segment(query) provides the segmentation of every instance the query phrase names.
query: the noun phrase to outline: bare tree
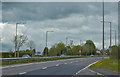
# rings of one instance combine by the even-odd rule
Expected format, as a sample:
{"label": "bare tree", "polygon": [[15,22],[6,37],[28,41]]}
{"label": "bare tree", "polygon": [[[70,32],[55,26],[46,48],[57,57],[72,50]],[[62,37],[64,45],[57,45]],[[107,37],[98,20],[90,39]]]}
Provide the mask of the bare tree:
{"label": "bare tree", "polygon": [[[18,37],[17,35],[17,39],[18,40],[14,39],[14,42],[16,42],[16,47],[18,54],[18,58],[19,56],[19,51],[20,47],[21,47],[25,44],[28,39],[26,35],[19,35]],[[15,37],[16,39],[16,36]]]}
{"label": "bare tree", "polygon": [[29,47],[31,51],[35,48],[35,44],[33,40],[30,40],[27,44],[28,48]]}

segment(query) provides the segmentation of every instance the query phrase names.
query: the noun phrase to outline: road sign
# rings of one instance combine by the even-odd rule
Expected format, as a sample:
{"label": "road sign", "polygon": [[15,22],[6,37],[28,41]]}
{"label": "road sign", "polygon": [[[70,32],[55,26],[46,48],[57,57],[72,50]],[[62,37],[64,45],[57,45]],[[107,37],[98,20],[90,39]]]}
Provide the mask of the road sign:
{"label": "road sign", "polygon": [[67,51],[67,49],[63,50],[66,51]]}
{"label": "road sign", "polygon": [[65,49],[64,51],[66,54],[67,50],[67,49]]}
{"label": "road sign", "polygon": [[35,56],[36,55],[41,55],[41,52],[36,52]]}
{"label": "road sign", "polygon": [[81,54],[81,50],[79,50],[80,55]]}

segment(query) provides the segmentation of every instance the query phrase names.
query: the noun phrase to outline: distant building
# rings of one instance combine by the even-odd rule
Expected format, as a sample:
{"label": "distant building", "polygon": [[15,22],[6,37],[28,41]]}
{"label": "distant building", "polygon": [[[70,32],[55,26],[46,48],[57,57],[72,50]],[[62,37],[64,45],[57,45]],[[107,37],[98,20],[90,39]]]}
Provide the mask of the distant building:
{"label": "distant building", "polygon": [[37,52],[36,51],[35,56],[41,56],[41,52]]}

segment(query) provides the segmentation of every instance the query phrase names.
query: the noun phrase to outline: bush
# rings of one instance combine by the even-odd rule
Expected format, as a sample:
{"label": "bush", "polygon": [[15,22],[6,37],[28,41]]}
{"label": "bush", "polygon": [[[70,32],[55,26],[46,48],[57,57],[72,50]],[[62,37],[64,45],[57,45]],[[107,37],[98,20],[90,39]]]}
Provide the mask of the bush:
{"label": "bush", "polygon": [[[1,55],[2,53],[2,58],[10,58],[14,57],[15,53],[13,52],[2,52]],[[20,51],[19,53],[19,57],[23,57],[21,56],[28,54],[30,56],[32,56],[33,52],[24,52]]]}
{"label": "bush", "polygon": [[[118,53],[118,46],[112,46],[112,50],[110,56],[112,59],[118,59],[119,54]],[[120,58],[120,57],[119,56],[119,58]]]}

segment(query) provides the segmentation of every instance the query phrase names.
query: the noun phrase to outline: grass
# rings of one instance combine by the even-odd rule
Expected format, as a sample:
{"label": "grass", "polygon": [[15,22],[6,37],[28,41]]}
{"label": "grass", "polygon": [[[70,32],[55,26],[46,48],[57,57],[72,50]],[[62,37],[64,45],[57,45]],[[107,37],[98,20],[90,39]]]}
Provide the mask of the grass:
{"label": "grass", "polygon": [[89,67],[91,69],[106,69],[118,72],[120,72],[118,69],[118,60],[117,59],[113,59],[107,58],[109,59],[104,59],[104,61],[102,61],[102,60],[96,63]]}
{"label": "grass", "polygon": [[5,66],[18,64],[23,64],[28,63],[41,62],[49,61],[62,60],[67,59],[80,58],[87,58],[91,56],[85,56],[83,57],[78,57],[66,58],[62,58],[50,59],[42,59],[32,60],[28,60],[16,61],[17,62],[13,61],[5,62],[5,61],[0,64],[0,65]]}

